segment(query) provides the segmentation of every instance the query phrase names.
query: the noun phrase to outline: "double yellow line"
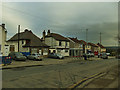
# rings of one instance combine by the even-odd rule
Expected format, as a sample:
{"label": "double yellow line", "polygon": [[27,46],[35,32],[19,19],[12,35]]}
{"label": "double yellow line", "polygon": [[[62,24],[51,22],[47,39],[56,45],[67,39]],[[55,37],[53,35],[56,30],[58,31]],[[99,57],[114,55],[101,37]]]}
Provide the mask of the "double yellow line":
{"label": "double yellow line", "polygon": [[100,76],[98,77],[105,75],[107,73],[103,72],[102,73],[98,73],[91,76],[87,78],[85,78],[70,86],[69,86],[67,90],[69,90],[73,89],[77,87],[81,84],[88,80],[96,77],[96,76]]}

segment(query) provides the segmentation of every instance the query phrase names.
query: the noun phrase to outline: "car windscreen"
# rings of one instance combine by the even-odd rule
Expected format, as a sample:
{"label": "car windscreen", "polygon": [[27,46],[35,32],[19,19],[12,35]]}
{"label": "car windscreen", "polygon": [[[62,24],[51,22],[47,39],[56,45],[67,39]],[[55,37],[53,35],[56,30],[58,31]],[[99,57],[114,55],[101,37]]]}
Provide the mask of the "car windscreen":
{"label": "car windscreen", "polygon": [[61,54],[56,54],[57,56],[61,56]]}
{"label": "car windscreen", "polygon": [[23,56],[23,54],[21,53],[15,53],[15,55],[19,56]]}

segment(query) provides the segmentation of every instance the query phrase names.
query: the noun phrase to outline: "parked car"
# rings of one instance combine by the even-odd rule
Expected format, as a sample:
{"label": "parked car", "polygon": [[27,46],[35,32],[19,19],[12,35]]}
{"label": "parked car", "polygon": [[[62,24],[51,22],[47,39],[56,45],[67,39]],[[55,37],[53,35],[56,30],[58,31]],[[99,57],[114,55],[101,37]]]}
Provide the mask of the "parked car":
{"label": "parked car", "polygon": [[120,54],[115,56],[117,57],[115,58],[120,59]]}
{"label": "parked car", "polygon": [[105,53],[101,53],[100,56],[100,58],[107,59],[108,59],[108,55]]}
{"label": "parked car", "polygon": [[27,59],[26,56],[25,57],[22,53],[18,52],[11,52],[11,54],[10,52],[8,56],[10,56],[13,60],[24,61]]}
{"label": "parked car", "polygon": [[110,53],[106,53],[108,57],[109,56],[112,55]]}
{"label": "parked car", "polygon": [[43,59],[42,55],[41,55],[37,53],[33,53],[35,54],[31,54],[27,56],[28,59],[33,60],[42,60]]}
{"label": "parked car", "polygon": [[48,58],[52,58],[61,59],[65,59],[63,58],[65,57],[60,54],[54,53],[50,53],[48,56]]}
{"label": "parked car", "polygon": [[90,53],[86,54],[88,58],[90,57],[94,57],[94,53]]}
{"label": "parked car", "polygon": [[3,65],[10,64],[12,63],[12,60],[10,56],[3,56],[0,52],[0,64],[5,64]]}

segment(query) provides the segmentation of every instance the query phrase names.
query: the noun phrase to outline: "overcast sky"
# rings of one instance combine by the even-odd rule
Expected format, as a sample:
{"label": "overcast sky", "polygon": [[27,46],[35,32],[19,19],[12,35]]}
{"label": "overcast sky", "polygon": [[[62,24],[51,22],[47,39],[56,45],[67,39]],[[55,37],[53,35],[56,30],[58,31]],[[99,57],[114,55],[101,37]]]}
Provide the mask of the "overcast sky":
{"label": "overcast sky", "polygon": [[0,20],[1,21],[6,24],[6,26],[8,33],[8,39],[14,35],[17,31],[17,26],[20,25],[21,25],[21,31],[24,31],[25,28],[31,29],[33,32],[35,34],[40,37],[42,37],[42,33],[44,29],[45,30],[47,31],[49,29],[54,33],[58,33],[64,36],[69,37],[76,37],[81,40],[86,40],[86,30],[84,29],[88,29],[88,41],[90,42],[97,43],[101,40],[99,39],[100,35],[100,31],[102,34],[102,44],[105,46],[117,45],[117,40],[114,38],[117,36],[118,32],[118,25],[117,27],[118,19],[118,3],[116,2],[91,2],[66,2],[41,2],[15,2],[7,3],[9,2],[4,2],[2,5],[2,20]]}

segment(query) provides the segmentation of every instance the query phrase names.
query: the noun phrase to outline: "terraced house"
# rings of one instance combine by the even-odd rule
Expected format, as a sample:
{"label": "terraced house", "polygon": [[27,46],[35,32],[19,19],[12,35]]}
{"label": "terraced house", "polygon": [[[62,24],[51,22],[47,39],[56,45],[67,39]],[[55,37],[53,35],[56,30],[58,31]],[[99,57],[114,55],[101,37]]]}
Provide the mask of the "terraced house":
{"label": "terraced house", "polygon": [[97,43],[98,47],[98,52],[101,53],[106,52],[106,48],[102,45],[103,44]]}
{"label": "terraced house", "polygon": [[64,56],[69,56],[69,47],[70,43],[69,45],[70,42],[67,38],[59,34],[55,33],[51,33],[49,29],[46,35],[45,29],[43,32],[43,37],[42,38],[43,42],[49,46],[50,46],[49,51],[49,53],[56,53],[60,54]]}
{"label": "terraced house", "polygon": [[83,55],[84,46],[84,42],[83,44],[80,40],[78,40],[76,36],[76,38],[72,38],[68,37],[68,40],[70,40],[70,51],[69,55],[73,57],[79,57]]}
{"label": "terraced house", "polygon": [[48,55],[48,52],[49,46],[43,43],[42,43],[41,39],[34,34],[32,34],[34,33],[30,30],[25,29],[24,32],[19,33],[19,47],[18,44],[18,33],[16,34],[11,38],[7,41],[8,46],[9,44],[10,50],[9,52],[18,52],[18,46],[19,48],[19,52],[21,52],[25,54],[34,53],[39,53],[43,55]]}
{"label": "terraced house", "polygon": [[88,45],[90,46],[90,50],[89,51],[90,53],[94,53],[94,55],[98,55],[98,45],[93,43],[90,43],[89,41]]}

